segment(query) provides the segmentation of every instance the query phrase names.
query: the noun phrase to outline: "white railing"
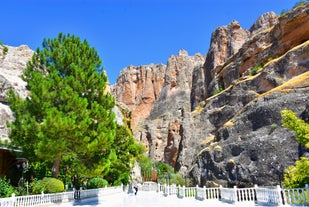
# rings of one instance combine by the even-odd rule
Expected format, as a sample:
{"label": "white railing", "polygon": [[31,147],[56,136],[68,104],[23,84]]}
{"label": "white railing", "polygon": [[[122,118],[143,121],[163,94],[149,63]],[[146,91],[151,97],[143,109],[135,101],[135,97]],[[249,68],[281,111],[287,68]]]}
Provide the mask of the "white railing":
{"label": "white railing", "polygon": [[116,187],[108,187],[96,189],[84,190],[80,190],[80,199],[82,199],[94,197],[99,197],[103,195],[108,195],[116,193],[120,193],[123,192],[123,186],[118,186]]}
{"label": "white railing", "polygon": [[208,188],[204,187],[205,191],[205,199],[207,200],[211,199],[215,199],[219,200],[220,198],[220,189],[218,188]]}
{"label": "white railing", "polygon": [[255,195],[255,188],[236,188],[237,192],[237,201],[240,202],[254,202],[256,200]]}
{"label": "white railing", "polygon": [[0,198],[0,207],[17,207],[24,206],[22,207],[31,206],[46,206],[54,203],[58,203],[71,201],[77,198],[75,193],[78,192],[78,199],[82,199],[107,195],[115,193],[119,193],[123,192],[123,186],[119,186],[117,187],[109,187],[97,189],[85,190],[74,191],[61,193],[47,194],[43,194],[45,193],[35,195],[23,196],[15,196],[13,193],[12,197],[6,198]]}
{"label": "white railing", "polygon": [[158,183],[157,192],[163,192],[165,188],[165,185],[162,185]]}
{"label": "white railing", "polygon": [[284,203],[290,205],[305,206],[309,206],[309,185],[305,185],[307,186],[304,188],[285,189],[283,189]]}
{"label": "white railing", "polygon": [[203,200],[206,201],[212,199],[219,200],[223,202],[236,204],[237,203],[247,205],[252,204],[274,206],[282,206],[286,205],[295,206],[309,206],[309,185],[306,185],[306,188],[288,189],[283,189],[279,186],[271,187],[259,187],[256,185],[251,188],[237,188],[236,186],[233,188],[223,188],[221,185],[219,188],[193,187],[158,185],[158,189],[157,192],[162,192],[165,196],[177,194],[178,198],[183,198],[194,197],[199,200]]}
{"label": "white railing", "polygon": [[157,184],[156,182],[146,182],[142,184],[141,190],[144,191],[158,191],[158,189],[160,185],[161,184]]}
{"label": "white railing", "polygon": [[164,185],[164,190],[163,192],[165,196],[172,195],[177,195],[178,191],[178,189],[176,185]]}
{"label": "white railing", "polygon": [[201,188],[197,186],[196,187],[196,194],[195,198],[199,200],[205,200],[206,196],[206,186],[205,186],[202,188]]}
{"label": "white railing", "polygon": [[220,187],[221,200],[224,202],[230,203],[234,203],[238,201],[237,200],[236,198],[237,196],[236,189],[237,191],[236,187],[232,188],[224,188]]}
{"label": "white railing", "polygon": [[256,197],[256,202],[257,204],[268,205],[279,205],[277,206],[283,205],[283,198],[281,193],[282,191],[280,186],[274,187],[257,187],[256,185],[255,189]]}
{"label": "white railing", "polygon": [[158,190],[155,190],[159,193],[163,193],[164,196],[173,195],[178,195],[179,189],[180,188],[175,185],[169,185],[163,184],[165,185],[157,184],[157,188],[156,189]]}
{"label": "white railing", "polygon": [[[256,185],[252,188],[237,188],[236,186],[233,188],[224,188],[220,186],[219,188],[193,187],[188,187],[172,185],[164,185],[156,184],[158,185],[140,189],[143,190],[150,190],[156,192],[163,193],[165,196],[176,195],[180,198],[187,198],[192,197],[199,200],[206,201],[211,199],[215,199],[223,202],[244,204],[249,202],[257,205],[280,206],[309,206],[309,185],[306,185],[306,188],[283,189],[279,186],[273,187],[259,187]],[[0,207],[41,206],[48,206],[56,203],[67,202],[77,199],[81,199],[104,196],[116,193],[120,193],[124,192],[123,186],[116,187],[109,187],[97,189],[75,191],[51,194],[43,194],[24,196],[18,196],[12,195],[12,197],[6,198],[0,198]],[[76,197],[76,192],[78,192],[78,197]]]}
{"label": "white railing", "polygon": [[66,202],[72,200],[73,200],[73,196],[74,192],[70,192],[52,194],[43,194],[45,193],[35,195],[23,196],[15,196],[13,193],[12,197],[6,198],[1,198],[0,201],[0,207],[4,207],[31,206],[35,206],[47,204],[62,202]]}

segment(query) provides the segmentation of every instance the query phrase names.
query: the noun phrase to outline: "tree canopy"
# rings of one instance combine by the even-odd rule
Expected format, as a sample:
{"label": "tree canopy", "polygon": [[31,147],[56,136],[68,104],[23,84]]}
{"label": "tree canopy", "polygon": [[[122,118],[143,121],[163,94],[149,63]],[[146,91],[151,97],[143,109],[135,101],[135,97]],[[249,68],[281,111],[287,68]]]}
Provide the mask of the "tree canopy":
{"label": "tree canopy", "polygon": [[60,162],[65,166],[69,166],[71,172],[90,177],[107,174],[111,165],[111,158],[116,155],[113,145],[117,127],[112,110],[115,105],[115,100],[106,90],[108,79],[101,66],[101,61],[96,50],[90,47],[86,40],[82,41],[74,35],[60,33],[57,38],[43,40],[42,49],[38,48],[31,61],[27,62],[27,67],[22,76],[23,80],[27,82],[27,87],[30,95],[25,99],[20,98],[12,89],[9,93],[9,103],[16,119],[9,125],[11,129],[10,138],[15,146],[21,146],[25,155],[29,159],[35,161],[45,160],[53,162],[53,175],[57,176],[59,170]]}
{"label": "tree canopy", "polygon": [[[301,157],[301,159],[297,161],[296,162],[294,166],[290,166],[286,171],[285,169],[284,181],[283,183],[285,187],[295,188],[302,187],[309,183],[309,159],[305,157]],[[303,120],[297,117],[296,113],[290,110],[284,110],[281,112],[282,118],[282,122],[283,126],[290,129],[296,133],[296,139],[302,146],[309,147],[309,124],[308,124]]]}

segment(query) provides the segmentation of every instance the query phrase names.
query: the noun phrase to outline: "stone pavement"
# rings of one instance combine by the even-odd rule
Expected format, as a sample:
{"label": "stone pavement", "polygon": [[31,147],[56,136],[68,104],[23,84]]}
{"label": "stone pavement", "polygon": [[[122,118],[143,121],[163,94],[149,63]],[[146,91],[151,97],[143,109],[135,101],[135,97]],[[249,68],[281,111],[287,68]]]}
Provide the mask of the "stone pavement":
{"label": "stone pavement", "polygon": [[175,195],[166,197],[159,193],[153,192],[140,191],[136,196],[132,194],[123,193],[113,194],[105,196],[77,201],[60,204],[56,206],[63,207],[70,207],[75,206],[88,207],[92,206],[103,207],[203,207],[207,206],[212,207],[230,207],[239,206],[250,207],[256,205],[253,203],[249,203],[238,205],[229,204],[215,200],[199,201],[194,198],[190,198],[178,199]]}

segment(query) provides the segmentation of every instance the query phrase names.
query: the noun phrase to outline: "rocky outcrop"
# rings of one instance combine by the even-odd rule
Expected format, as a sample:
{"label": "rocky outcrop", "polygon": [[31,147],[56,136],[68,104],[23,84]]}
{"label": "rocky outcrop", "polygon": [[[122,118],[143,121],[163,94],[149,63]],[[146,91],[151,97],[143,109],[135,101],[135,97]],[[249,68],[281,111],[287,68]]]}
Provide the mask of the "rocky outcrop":
{"label": "rocky outcrop", "polygon": [[[227,26],[219,27],[213,32],[210,47],[205,60],[202,55],[188,56],[186,52],[182,51],[176,56],[172,56],[168,61],[161,90],[153,100],[151,109],[146,107],[147,116],[135,116],[138,120],[134,132],[136,139],[147,143],[150,158],[155,161],[163,161],[174,166],[175,170],[190,176],[199,184],[206,184],[210,185],[219,184],[228,185],[237,183],[245,186],[255,184],[268,185],[278,183],[278,177],[272,167],[272,163],[281,163],[284,168],[294,163],[302,153],[299,149],[298,143],[294,139],[294,134],[281,126],[281,109],[289,108],[304,116],[308,110],[306,106],[308,98],[308,81],[309,61],[308,43],[309,37],[309,3],[297,7],[283,15],[279,16],[272,12],[261,15],[249,30],[244,30],[237,21],[233,21]],[[138,91],[134,90],[136,94],[142,94],[143,88]],[[136,106],[129,106],[133,114]],[[115,88],[123,86],[117,82]],[[129,100],[136,96],[128,95]],[[131,80],[123,79],[123,83]]]}
{"label": "rocky outcrop", "polygon": [[217,80],[214,82],[213,80],[217,78],[217,74],[221,71],[223,66],[231,56],[235,55],[242,46],[247,40],[249,36],[249,31],[242,29],[239,23],[234,20],[230,24],[226,26],[218,27],[212,34],[210,47],[206,57],[206,60],[203,67],[198,70],[196,70],[193,77],[193,81],[198,84],[194,84],[192,90],[192,107],[195,108],[199,103],[199,102],[212,95],[214,91],[224,87],[221,80]]}
{"label": "rocky outcrop", "polygon": [[151,64],[152,65],[140,66],[130,66],[121,71],[119,75],[117,80],[116,87],[113,87],[112,91],[117,101],[123,103],[129,107],[132,111],[131,116],[132,120],[131,125],[134,128],[137,124],[139,120],[142,120],[148,117],[155,101],[159,95],[162,89],[166,70],[166,66],[162,64],[155,65]]}
{"label": "rocky outcrop", "polygon": [[[278,19],[274,25],[269,24],[270,28],[257,32],[252,29],[250,38],[243,45],[241,49],[224,64],[220,73],[211,81],[222,86],[225,90],[216,96],[207,99],[203,110],[215,128],[212,139],[199,153],[192,166],[190,173],[197,183],[204,184],[208,181],[209,185],[214,182],[226,185],[232,184],[245,185],[259,184],[263,185],[278,184],[278,175],[273,169],[273,163],[279,163],[285,168],[294,163],[302,153],[298,144],[294,139],[294,134],[281,126],[281,110],[287,108],[295,111],[299,114],[304,113],[308,100],[308,91],[309,51],[308,5],[296,8]],[[300,34],[295,38],[290,35],[291,30],[299,30]],[[218,109],[216,114],[212,115],[212,111]],[[253,68],[257,69],[257,74],[253,73]],[[276,19],[271,14],[270,19]],[[259,28],[255,26],[251,28]]]}
{"label": "rocky outcrop", "polygon": [[[138,125],[137,129],[134,129],[135,137],[147,144],[150,156],[155,160],[165,160],[174,166],[179,152],[180,138],[183,137],[182,132],[183,127],[182,124],[186,113],[190,112],[190,93],[192,86],[192,72],[197,68],[201,67],[205,60],[203,56],[199,54],[190,57],[185,50],[181,50],[177,56],[173,55],[169,58],[166,69],[166,73],[164,77],[164,85],[157,99],[156,99],[148,117]],[[139,130],[141,128],[144,130]]]}
{"label": "rocky outcrop", "polygon": [[12,88],[17,93],[23,98],[27,96],[26,83],[22,80],[20,76],[23,70],[25,69],[27,61],[31,59],[33,52],[29,47],[24,45],[17,47],[6,46],[0,45],[0,112],[1,110],[0,117],[0,141],[9,142],[8,133],[9,130],[6,125],[6,121],[12,121],[13,119],[12,111],[7,104],[7,91]]}

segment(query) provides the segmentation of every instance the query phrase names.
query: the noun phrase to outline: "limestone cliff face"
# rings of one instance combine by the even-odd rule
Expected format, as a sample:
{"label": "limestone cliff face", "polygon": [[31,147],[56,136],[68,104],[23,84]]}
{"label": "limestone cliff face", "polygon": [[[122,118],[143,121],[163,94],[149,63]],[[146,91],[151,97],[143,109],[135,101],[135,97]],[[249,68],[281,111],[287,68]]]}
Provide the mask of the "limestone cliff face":
{"label": "limestone cliff face", "polygon": [[[7,104],[7,96],[6,92],[10,89],[14,89],[21,97],[27,97],[27,92],[25,87],[26,83],[22,80],[20,76],[22,72],[26,66],[26,62],[30,60],[33,54],[33,52],[29,47],[24,45],[17,47],[6,46],[0,45],[0,86],[1,84],[0,91],[0,141],[9,141],[8,134],[8,129],[6,125],[6,121],[12,121],[13,119],[12,111]],[[5,48],[7,48],[7,52],[5,52]]]}
{"label": "limestone cliff face", "polygon": [[206,57],[206,60],[203,66],[194,72],[193,77],[193,82],[195,83],[192,88],[191,101],[192,99],[192,107],[194,108],[202,101],[206,98],[212,95],[212,93],[222,87],[221,84],[223,83],[219,80],[216,80],[217,74],[221,71],[223,66],[227,61],[230,57],[237,53],[242,46],[248,39],[250,32],[241,28],[240,24],[234,20],[229,25],[225,26],[218,27],[212,34],[210,47]]}
{"label": "limestone cliff face", "polygon": [[[234,184],[245,185],[262,184],[260,185],[278,184],[278,177],[272,169],[272,163],[279,162],[285,168],[294,163],[304,152],[299,150],[298,144],[294,139],[294,134],[281,126],[281,120],[280,111],[286,107],[302,115],[308,107],[308,87],[309,55],[308,51],[309,29],[309,9],[308,4],[298,7],[278,18],[271,13],[262,16],[250,30],[250,34],[247,40],[238,51],[226,61],[208,85],[208,95],[213,94],[213,90],[210,86],[220,86],[224,91],[205,100],[205,104],[199,116],[207,118],[215,129],[211,132],[212,136],[206,137],[202,142],[203,148],[191,164],[190,175],[200,184],[207,184],[219,183],[225,185]],[[299,34],[292,36],[291,31]]]}
{"label": "limestone cliff face", "polygon": [[195,69],[202,67],[205,60],[203,56],[199,54],[195,54],[194,56],[188,56],[188,52],[181,50],[177,56],[172,55],[168,61],[164,82],[164,86],[152,109],[150,114],[142,125],[140,125],[144,130],[140,134],[140,138],[148,140],[149,154],[154,160],[164,160],[174,166],[181,150],[181,141],[184,136],[184,121],[186,114],[191,111],[190,98],[191,90],[193,82],[192,81],[192,74]]}
{"label": "limestone cliff face", "polygon": [[151,64],[152,65],[140,66],[130,66],[121,71],[118,77],[116,85],[112,90],[115,97],[118,102],[121,102],[128,106],[131,110],[132,114],[131,113],[132,121],[131,126],[135,127],[139,121],[144,119],[148,117],[155,101],[159,95],[162,89],[163,85],[166,68],[166,66],[162,64],[155,65]]}
{"label": "limestone cliff face", "polygon": [[[294,138],[294,134],[281,126],[281,118],[280,111],[285,108],[292,109],[300,115],[307,116],[308,109],[309,33],[309,3],[293,9],[282,16],[278,16],[272,12],[261,15],[249,30],[242,29],[238,21],[233,21],[227,26],[219,27],[213,32],[210,47],[205,59],[202,55],[189,56],[183,49],[177,56],[171,56],[167,63],[161,84],[162,88],[152,100],[152,107],[146,106],[144,116],[135,116],[135,124],[133,128],[136,139],[147,143],[150,158],[155,161],[164,161],[175,167],[176,171],[189,175],[200,185],[206,184],[210,185],[219,184],[228,185],[237,183],[241,185],[263,184],[267,185],[278,183],[277,176],[272,170],[271,163],[278,162],[282,164],[284,168],[292,164],[303,154]],[[115,88],[123,88],[123,84],[127,85],[126,99],[133,114],[140,114],[144,104],[134,104],[135,97],[140,97],[148,86],[144,85],[138,89],[130,86],[131,80],[126,78],[116,84]],[[116,97],[124,97],[121,91]],[[136,106],[141,110],[135,112]]]}
{"label": "limestone cliff face", "polygon": [[178,55],[172,55],[167,62],[167,66],[163,65],[154,65],[134,67],[130,66],[121,72],[115,86],[113,86],[113,92],[119,102],[123,102],[131,109],[132,127],[136,139],[142,142],[148,147],[149,153],[154,160],[167,160],[174,165],[178,156],[181,130],[181,117],[183,113],[190,112],[190,96],[192,85],[192,74],[194,69],[202,67],[205,60],[203,56],[199,54],[190,57],[185,50],[180,50]]}

